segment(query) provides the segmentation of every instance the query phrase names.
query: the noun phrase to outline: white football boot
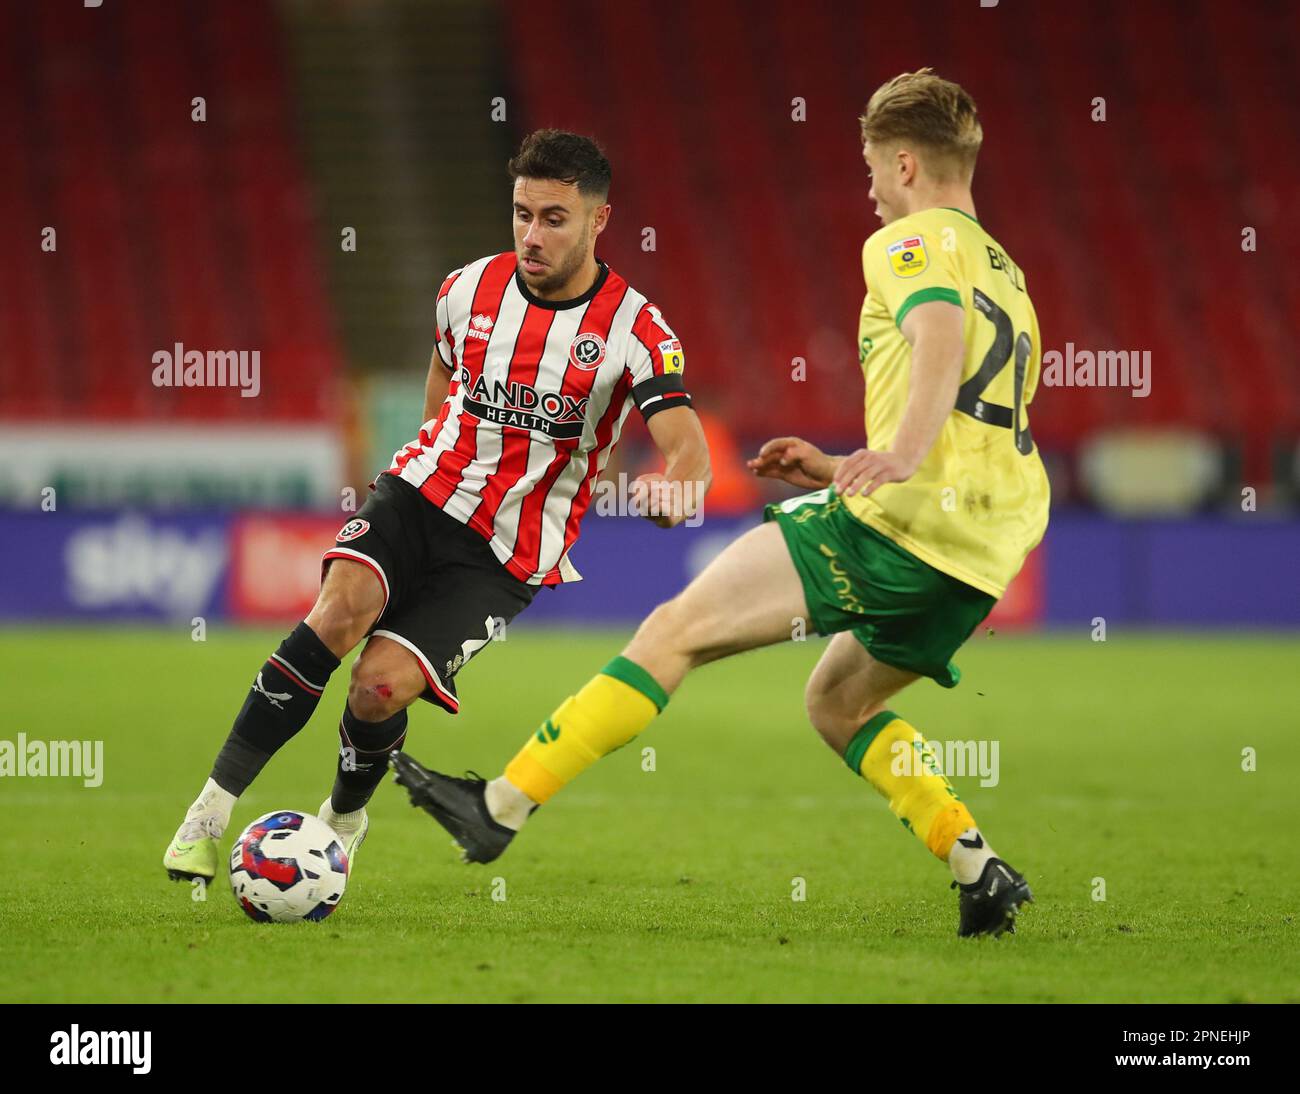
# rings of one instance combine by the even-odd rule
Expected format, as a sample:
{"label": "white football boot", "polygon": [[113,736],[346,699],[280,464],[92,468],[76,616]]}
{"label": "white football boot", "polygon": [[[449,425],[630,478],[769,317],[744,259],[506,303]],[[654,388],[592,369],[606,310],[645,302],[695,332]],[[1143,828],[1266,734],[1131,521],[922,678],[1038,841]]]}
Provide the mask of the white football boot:
{"label": "white football boot", "polygon": [[210,882],[215,876],[218,859],[217,841],[225,830],[225,819],[214,813],[201,813],[185,819],[165,852],[163,864],[171,880],[192,880],[198,877]]}
{"label": "white football boot", "polygon": [[335,813],[331,805],[331,801],[328,797],[319,809],[318,817],[332,828],[341,841],[348,860],[348,875],[350,879],[354,868],[356,853],[366,837],[368,830],[368,815],[364,808],[351,813],[341,814]]}

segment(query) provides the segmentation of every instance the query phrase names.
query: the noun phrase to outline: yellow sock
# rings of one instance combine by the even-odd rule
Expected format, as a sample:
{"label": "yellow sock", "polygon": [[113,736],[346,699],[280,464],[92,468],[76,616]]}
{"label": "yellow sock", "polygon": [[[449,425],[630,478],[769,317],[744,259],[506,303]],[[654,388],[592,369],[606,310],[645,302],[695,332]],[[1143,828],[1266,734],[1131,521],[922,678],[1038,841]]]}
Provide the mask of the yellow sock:
{"label": "yellow sock", "polygon": [[537,803],[543,803],[596,760],[635,738],[667,704],[669,697],[644,668],[619,655],[575,695],[565,700],[505,768],[505,779]]}
{"label": "yellow sock", "polygon": [[958,834],[976,826],[973,818],[948,781],[938,770],[931,747],[916,729],[891,711],[883,711],[872,718],[859,730],[845,751],[844,761],[888,799],[891,811],[939,858],[946,862]]}

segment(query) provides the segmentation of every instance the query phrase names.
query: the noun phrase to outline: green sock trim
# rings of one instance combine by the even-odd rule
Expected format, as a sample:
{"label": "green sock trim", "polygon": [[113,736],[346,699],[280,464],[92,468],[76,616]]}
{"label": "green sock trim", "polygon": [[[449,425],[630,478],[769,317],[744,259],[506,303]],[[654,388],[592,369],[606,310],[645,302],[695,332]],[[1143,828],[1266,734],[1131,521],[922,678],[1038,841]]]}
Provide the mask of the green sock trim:
{"label": "green sock trim", "polygon": [[620,655],[614,658],[600,670],[600,674],[608,675],[628,685],[643,695],[655,705],[658,712],[662,712],[669,702],[669,696],[647,671],[629,659]]}
{"label": "green sock trim", "polygon": [[891,722],[899,718],[897,714],[886,709],[875,715],[862,726],[849,743],[844,754],[845,762],[855,775],[860,773],[860,765],[871,744],[882,729]]}

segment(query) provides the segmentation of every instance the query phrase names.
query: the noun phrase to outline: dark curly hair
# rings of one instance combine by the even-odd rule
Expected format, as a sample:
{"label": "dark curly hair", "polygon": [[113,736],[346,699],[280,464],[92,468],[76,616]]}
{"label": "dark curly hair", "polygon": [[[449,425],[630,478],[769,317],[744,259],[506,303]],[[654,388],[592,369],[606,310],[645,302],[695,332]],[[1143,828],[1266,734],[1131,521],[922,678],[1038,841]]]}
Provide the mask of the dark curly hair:
{"label": "dark curly hair", "polygon": [[576,185],[580,193],[603,201],[608,195],[611,178],[611,168],[602,148],[594,139],[570,132],[554,129],[539,129],[528,135],[508,163],[507,168],[510,178],[551,179]]}

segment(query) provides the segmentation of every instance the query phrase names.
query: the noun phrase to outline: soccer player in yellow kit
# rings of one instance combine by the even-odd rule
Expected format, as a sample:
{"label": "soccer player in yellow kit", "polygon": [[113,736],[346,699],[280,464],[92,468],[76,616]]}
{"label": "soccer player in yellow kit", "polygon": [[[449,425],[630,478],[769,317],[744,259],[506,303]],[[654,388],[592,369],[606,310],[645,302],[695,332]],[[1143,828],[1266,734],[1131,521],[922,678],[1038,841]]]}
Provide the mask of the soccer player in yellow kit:
{"label": "soccer player in yellow kit", "polygon": [[[791,639],[794,620],[809,619],[819,633],[833,635],[805,688],[808,716],[827,743],[888,800],[891,810],[952,872],[959,895],[959,935],[1013,932],[1016,913],[1032,896],[1024,877],[994,853],[919,732],[886,705],[897,692],[924,675],[949,688],[960,679],[951,657],[990,611],[1046,529],[1050,488],[1026,416],[1039,376],[1041,340],[1023,273],[977,219],[970,186],[983,134],[973,100],[963,89],[926,69],[890,80],[873,94],[861,119],[864,158],[881,227],[864,245],[866,292],[859,328],[868,447],[835,457],[796,437],[771,439],[749,463],[754,472],[814,491],[767,508],[767,522],[736,540],[682,592],[649,615],[623,652],[554,712],[495,780],[458,779],[427,770],[403,753],[392,756],[399,784],[455,837],[470,862],[497,858],[533,810],[603,755],[629,742],[660,713],[687,673],[700,665],[750,649]],[[680,504],[666,522],[684,519]]]}

